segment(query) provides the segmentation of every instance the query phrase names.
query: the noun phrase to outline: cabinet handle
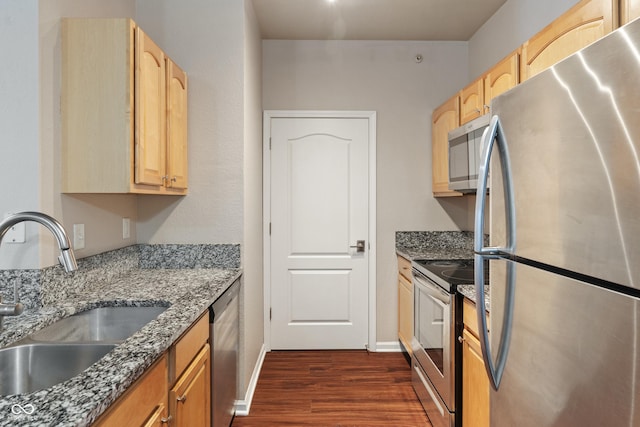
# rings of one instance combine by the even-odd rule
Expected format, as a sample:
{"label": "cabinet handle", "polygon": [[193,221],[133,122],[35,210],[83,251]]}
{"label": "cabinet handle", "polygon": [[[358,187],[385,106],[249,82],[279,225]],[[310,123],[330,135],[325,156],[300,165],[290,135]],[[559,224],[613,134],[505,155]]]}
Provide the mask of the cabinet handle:
{"label": "cabinet handle", "polygon": [[172,420],[172,416],[170,415],[167,417],[165,417],[161,418],[160,422],[163,424],[167,424]]}
{"label": "cabinet handle", "polygon": [[162,181],[165,181],[169,179],[169,176],[167,175],[163,176],[162,177]]}
{"label": "cabinet handle", "polygon": [[462,343],[466,340],[461,336],[458,336],[458,340],[461,344]]}
{"label": "cabinet handle", "polygon": [[175,399],[179,402],[185,402],[187,398],[186,394],[180,397],[178,397]]}
{"label": "cabinet handle", "polygon": [[175,176],[171,178],[172,183],[173,182],[176,182],[177,180],[177,179]]}

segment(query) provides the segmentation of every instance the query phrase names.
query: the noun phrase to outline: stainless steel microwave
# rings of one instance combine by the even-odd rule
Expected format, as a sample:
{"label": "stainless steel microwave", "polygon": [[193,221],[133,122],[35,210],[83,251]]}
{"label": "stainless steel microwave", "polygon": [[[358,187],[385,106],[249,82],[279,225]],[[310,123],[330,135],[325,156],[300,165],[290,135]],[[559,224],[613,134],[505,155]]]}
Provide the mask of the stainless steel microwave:
{"label": "stainless steel microwave", "polygon": [[482,136],[484,131],[488,126],[490,122],[490,114],[486,114],[465,124],[458,128],[453,130],[448,133],[449,162],[449,189],[459,191],[465,193],[475,192],[477,187],[478,172],[482,147]]}

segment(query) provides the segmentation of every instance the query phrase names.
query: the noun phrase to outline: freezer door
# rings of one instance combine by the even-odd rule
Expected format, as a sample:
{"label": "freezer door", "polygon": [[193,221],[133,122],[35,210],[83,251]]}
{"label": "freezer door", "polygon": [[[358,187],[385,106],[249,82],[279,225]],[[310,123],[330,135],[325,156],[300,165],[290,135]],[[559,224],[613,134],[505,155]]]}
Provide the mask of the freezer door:
{"label": "freezer door", "polygon": [[[516,213],[516,255],[625,286],[640,289],[640,144],[640,85],[637,80],[640,73],[640,20],[621,28],[608,36],[495,99],[491,109],[500,118],[507,143],[513,177]],[[491,165],[491,246],[505,246],[505,225],[500,166],[494,153]]]}
{"label": "freezer door", "polygon": [[[515,264],[516,285],[513,330],[505,371],[498,391],[491,390],[490,405],[490,423],[492,427],[565,427],[640,426],[640,377],[638,349],[640,345],[640,301],[522,264]],[[502,323],[501,316],[504,294],[507,261],[491,261],[491,346],[496,349]]]}

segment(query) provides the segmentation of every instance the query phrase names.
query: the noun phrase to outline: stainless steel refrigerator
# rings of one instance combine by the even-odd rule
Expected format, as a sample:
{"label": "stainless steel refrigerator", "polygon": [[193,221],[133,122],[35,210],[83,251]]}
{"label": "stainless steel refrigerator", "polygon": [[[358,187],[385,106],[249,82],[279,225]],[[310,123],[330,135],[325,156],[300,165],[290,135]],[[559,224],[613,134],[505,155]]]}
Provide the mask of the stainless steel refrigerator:
{"label": "stainless steel refrigerator", "polygon": [[[476,295],[483,302],[483,259],[490,259],[490,332],[480,331],[484,357],[492,386],[490,398],[490,426],[545,427],[640,426],[640,22],[636,20],[493,100],[492,121],[484,136],[478,194],[483,194],[490,178],[490,191],[488,207],[481,196],[476,199]],[[490,225],[490,247],[483,246],[482,233],[486,220]],[[478,323],[484,323],[484,313],[479,309]]]}

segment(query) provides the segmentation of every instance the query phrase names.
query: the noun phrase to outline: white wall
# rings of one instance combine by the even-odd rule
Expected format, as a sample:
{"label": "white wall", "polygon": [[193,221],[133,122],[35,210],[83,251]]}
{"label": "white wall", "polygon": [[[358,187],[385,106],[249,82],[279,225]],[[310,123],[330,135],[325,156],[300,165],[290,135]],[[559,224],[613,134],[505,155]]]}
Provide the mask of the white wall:
{"label": "white wall", "polygon": [[472,37],[469,41],[469,81],[473,80],[489,69],[493,65],[518,47],[575,4],[577,4],[579,0],[507,0],[504,4]]}
{"label": "white wall", "polygon": [[[0,179],[4,183],[0,200],[0,217],[4,218],[5,213],[28,210],[35,210],[39,208],[40,184],[39,161],[39,128],[38,124],[39,108],[38,55],[38,0],[0,0],[0,50],[3,64],[0,69],[0,144],[2,155],[0,155]],[[10,244],[5,242],[0,249],[0,268],[36,268],[39,262],[38,249],[38,230],[36,224],[29,224],[26,244]]]}
{"label": "white wall", "polygon": [[243,105],[244,65],[244,9],[243,2],[195,0],[182,1],[166,0],[136,0],[136,21],[154,41],[188,73],[189,85],[188,99],[189,167],[189,194],[184,197],[145,196],[139,198],[138,241],[146,243],[241,243],[243,238],[243,134],[244,112]]}
{"label": "white wall", "polygon": [[[467,201],[462,198],[439,201],[431,196],[431,111],[468,81],[467,44],[462,42],[314,41],[290,41],[264,40],[263,45],[263,106],[265,110],[377,110],[377,248],[378,252],[377,269],[377,341],[395,341],[397,337],[397,270],[395,254],[395,232],[411,230],[454,230],[467,229]],[[424,58],[420,64],[414,60],[418,53]]]}
{"label": "white wall", "polygon": [[251,375],[264,341],[263,292],[263,271],[262,188],[262,45],[253,5],[250,0],[244,0],[245,10],[244,115],[244,160],[243,164],[244,176],[244,239],[242,247],[243,257],[243,287],[242,337],[241,352],[245,360],[241,365],[239,399],[243,399]]}

